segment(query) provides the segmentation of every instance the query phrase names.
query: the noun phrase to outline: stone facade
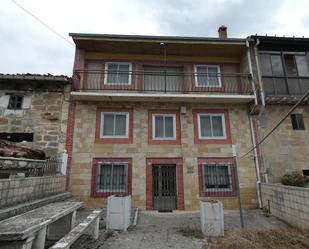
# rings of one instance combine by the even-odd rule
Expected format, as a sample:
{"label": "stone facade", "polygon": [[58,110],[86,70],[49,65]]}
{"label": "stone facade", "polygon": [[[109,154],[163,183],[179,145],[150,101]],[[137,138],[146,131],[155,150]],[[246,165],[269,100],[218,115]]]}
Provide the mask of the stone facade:
{"label": "stone facade", "polygon": [[[28,81],[16,83],[15,84],[13,79],[5,83],[1,83],[0,94],[0,131],[8,133],[33,133],[33,142],[29,142],[25,144],[27,147],[44,150],[48,156],[56,157],[65,150],[66,127],[67,125],[69,98],[70,87],[67,82],[58,83],[50,82],[39,82],[35,81],[31,82]],[[8,105],[10,94],[16,94],[23,95],[23,102],[21,110],[8,110]]]}
{"label": "stone facade", "polygon": [[[305,130],[293,130],[291,118],[289,117],[281,124],[266,142],[262,146],[264,167],[266,171],[267,169],[269,182],[280,182],[281,178],[284,174],[305,169],[309,169],[308,163],[309,157],[309,131],[308,133],[309,125],[309,106],[300,106],[292,113],[299,113],[303,115]],[[260,137],[264,137],[280,120],[290,109],[292,105],[267,105],[260,119],[259,132]]]}
{"label": "stone facade", "polygon": [[269,208],[270,214],[275,216],[287,222],[292,225],[297,227],[301,229],[309,229],[309,188],[305,188],[289,186],[285,186],[280,184],[264,184],[264,182],[261,186],[264,206]]}
{"label": "stone facade", "polygon": [[55,194],[61,193],[65,191],[65,176],[47,176],[45,177],[31,177],[21,178],[5,179],[1,179],[0,184],[0,208],[16,205],[24,202],[34,200]]}
{"label": "stone facade", "polygon": [[[231,142],[236,145],[238,156],[246,153],[252,146],[248,117],[248,109],[247,105],[215,104],[177,104],[143,103],[137,102],[133,103],[91,102],[84,101],[82,102],[76,102],[76,106],[74,122],[74,133],[73,142],[72,163],[70,173],[70,190],[73,196],[85,202],[90,206],[104,206],[106,203],[106,198],[91,198],[92,166],[93,158],[132,158],[132,195],[133,205],[146,210],[146,158],[181,158],[183,162],[183,172],[184,210],[195,210],[199,209],[199,190],[198,159],[202,157],[223,158],[232,158],[232,145],[215,143],[209,144],[195,144],[194,139],[194,130],[193,109],[208,109],[227,110],[230,122]],[[96,113],[98,108],[132,108],[134,117],[133,126],[133,143],[121,144],[116,144],[95,143],[96,131]],[[171,109],[179,111],[181,106],[186,106],[186,114],[180,114],[180,130],[181,142],[178,144],[148,144],[148,110],[155,109]],[[238,169],[240,180],[241,195],[243,204],[245,208],[254,208],[257,204],[255,167],[254,162],[249,156],[238,160]],[[216,199],[221,199],[227,209],[233,209],[237,208],[237,197],[216,197]]]}

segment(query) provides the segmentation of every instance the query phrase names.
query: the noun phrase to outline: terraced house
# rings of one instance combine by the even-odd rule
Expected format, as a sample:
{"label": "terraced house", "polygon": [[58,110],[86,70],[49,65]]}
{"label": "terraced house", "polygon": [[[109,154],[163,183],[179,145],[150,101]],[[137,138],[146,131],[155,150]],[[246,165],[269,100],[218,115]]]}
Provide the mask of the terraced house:
{"label": "terraced house", "polygon": [[[261,91],[261,106],[258,118],[259,120],[259,138],[264,137],[268,132],[291,108],[309,89],[309,38],[261,36],[252,36],[252,59],[254,71],[254,75]],[[309,155],[308,151],[309,147],[309,116],[308,97],[283,123],[261,148],[261,176],[265,181],[274,182],[280,182],[281,177],[285,174],[297,171],[305,175],[309,175],[309,167],[308,165]]]}
{"label": "terraced house", "polygon": [[[245,39],[237,39],[227,38],[226,27],[219,27],[219,38],[119,35],[89,34],[70,33],[76,45],[71,103],[69,109],[69,122],[67,144],[69,159],[69,188],[72,194],[92,206],[105,206],[108,194],[131,194],[134,206],[149,210],[192,210],[199,209],[199,198],[214,198],[222,200],[226,208],[232,209],[237,207],[235,184],[235,169],[232,158],[232,144],[236,145],[238,155],[243,154],[251,148],[254,131],[254,120],[249,114],[252,106],[257,104],[256,95],[248,61],[251,57]],[[238,168],[240,179],[240,188],[243,205],[247,208],[256,207],[257,201],[255,163],[249,156],[238,160]]]}

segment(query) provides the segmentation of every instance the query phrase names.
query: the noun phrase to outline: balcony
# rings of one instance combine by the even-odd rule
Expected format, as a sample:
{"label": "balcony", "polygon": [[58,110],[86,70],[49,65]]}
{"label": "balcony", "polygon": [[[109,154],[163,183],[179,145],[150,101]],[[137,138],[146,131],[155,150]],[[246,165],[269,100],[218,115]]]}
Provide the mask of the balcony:
{"label": "balcony", "polygon": [[228,102],[247,103],[255,99],[255,93],[253,81],[249,74],[233,73],[187,73],[179,71],[149,69],[141,71],[135,71],[79,70],[74,72],[73,78],[72,97],[77,100],[122,101],[147,101],[182,102],[224,103]]}
{"label": "balcony", "polygon": [[309,90],[309,77],[291,76],[287,77],[283,76],[282,77],[276,76],[263,76],[263,84],[267,103],[294,103],[303,95]]}

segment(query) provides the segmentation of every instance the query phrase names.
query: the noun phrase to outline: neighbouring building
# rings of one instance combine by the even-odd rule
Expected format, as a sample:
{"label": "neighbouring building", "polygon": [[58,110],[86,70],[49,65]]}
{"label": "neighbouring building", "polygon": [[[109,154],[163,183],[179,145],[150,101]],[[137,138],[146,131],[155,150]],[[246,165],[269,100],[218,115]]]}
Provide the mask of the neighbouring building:
{"label": "neighbouring building", "polygon": [[[259,113],[257,117],[259,138],[263,138],[284,116],[300,98],[304,94],[309,90],[309,38],[262,36],[251,36],[252,60],[254,70],[254,77],[257,81],[260,91],[260,104]],[[261,177],[270,182],[280,182],[282,176],[287,173],[298,171],[301,173],[309,174],[309,108],[308,103],[309,97],[302,102],[302,103],[276,130],[260,147]]]}
{"label": "neighbouring building", "polygon": [[65,151],[66,132],[67,124],[70,89],[70,79],[65,76],[61,76],[30,74],[0,74],[0,139],[4,139],[12,142],[19,143],[29,148],[39,149],[44,151],[48,157],[56,158]]}
{"label": "neighbouring building", "polygon": [[[252,148],[252,134],[255,130],[250,121],[250,110],[257,102],[254,84],[248,63],[248,52],[246,39],[227,38],[226,27],[219,27],[219,38],[88,34],[74,33],[70,34],[76,45],[73,80],[68,121],[67,149],[69,158],[68,165],[68,175],[69,189],[73,195],[91,206],[106,206],[106,197],[111,194],[131,194],[134,206],[149,210],[195,210],[199,208],[199,199],[221,199],[227,209],[237,208],[237,202],[235,184],[235,166],[232,159],[232,143],[236,146],[238,156],[244,154]],[[253,157],[238,158],[238,168],[242,201],[245,208],[253,208],[257,206],[256,170]]]}

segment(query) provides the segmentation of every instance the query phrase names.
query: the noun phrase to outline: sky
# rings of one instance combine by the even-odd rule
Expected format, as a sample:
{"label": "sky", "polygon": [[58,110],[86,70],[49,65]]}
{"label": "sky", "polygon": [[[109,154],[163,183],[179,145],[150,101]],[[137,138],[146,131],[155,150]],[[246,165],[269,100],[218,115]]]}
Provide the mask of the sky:
{"label": "sky", "polygon": [[226,25],[228,29],[228,36],[244,38],[252,34],[286,36],[309,37],[309,0],[87,0],[14,0],[19,4],[66,39],[62,39],[20,8],[11,0],[0,0],[0,73],[38,73],[42,74],[49,73],[56,75],[62,74],[71,76],[72,72],[75,48],[71,38],[67,33],[137,34],[144,35],[168,35],[210,37],[217,37],[217,30],[220,25]]}

